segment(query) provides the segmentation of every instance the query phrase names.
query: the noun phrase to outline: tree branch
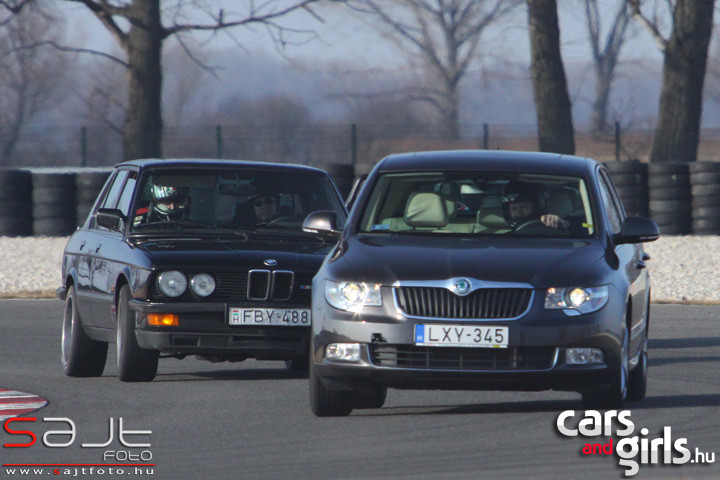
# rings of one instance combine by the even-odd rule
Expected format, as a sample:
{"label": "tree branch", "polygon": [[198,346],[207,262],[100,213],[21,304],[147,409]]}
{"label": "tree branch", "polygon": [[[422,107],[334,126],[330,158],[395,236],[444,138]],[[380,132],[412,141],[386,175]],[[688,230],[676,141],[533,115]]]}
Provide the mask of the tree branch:
{"label": "tree branch", "polygon": [[91,0],[65,0],[63,1],[74,3],[80,3],[86,6],[101,22],[106,28],[116,39],[122,48],[126,50],[127,42],[127,35],[114,20],[113,16],[119,16],[128,17],[130,11],[128,7],[118,7],[110,4],[105,0],[101,0],[98,2]]}
{"label": "tree branch", "polygon": [[33,49],[42,46],[48,45],[60,51],[66,52],[83,53],[87,53],[99,56],[108,59],[125,67],[129,67],[128,63],[112,55],[103,52],[82,48],[68,47],[58,44],[57,42],[48,40],[49,41],[42,41],[27,45],[15,50],[22,50]]}
{"label": "tree branch", "polygon": [[628,0],[628,4],[630,8],[633,19],[645,27],[651,34],[658,48],[663,52],[666,50],[669,40],[663,37],[658,27],[657,23],[651,21],[642,14],[640,7],[641,0]]}
{"label": "tree branch", "polygon": [[240,20],[232,21],[227,21],[222,8],[214,18],[214,23],[206,24],[194,23],[182,24],[177,24],[164,30],[164,37],[168,37],[177,33],[187,31],[215,31],[223,29],[259,23],[269,23],[273,20],[300,9],[307,11],[314,17],[319,18],[317,14],[310,9],[310,5],[320,0],[303,0],[280,10],[275,11],[263,14],[258,13],[257,9],[253,8],[248,16]]}

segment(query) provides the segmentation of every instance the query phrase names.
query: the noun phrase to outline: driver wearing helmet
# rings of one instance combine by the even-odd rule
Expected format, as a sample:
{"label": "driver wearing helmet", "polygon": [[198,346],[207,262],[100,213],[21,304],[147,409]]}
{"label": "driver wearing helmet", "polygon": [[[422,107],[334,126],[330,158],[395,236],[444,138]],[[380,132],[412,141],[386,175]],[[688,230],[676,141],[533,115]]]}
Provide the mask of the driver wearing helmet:
{"label": "driver wearing helmet", "polygon": [[514,231],[534,221],[540,223],[546,227],[557,229],[568,229],[569,223],[558,216],[554,214],[548,214],[546,211],[547,203],[544,190],[541,185],[513,180],[507,183],[504,189],[502,200],[502,207],[504,218]]}
{"label": "driver wearing helmet", "polygon": [[190,195],[188,189],[184,187],[153,185],[151,190],[152,200],[147,219],[148,222],[157,221],[171,221],[185,218],[190,201]]}

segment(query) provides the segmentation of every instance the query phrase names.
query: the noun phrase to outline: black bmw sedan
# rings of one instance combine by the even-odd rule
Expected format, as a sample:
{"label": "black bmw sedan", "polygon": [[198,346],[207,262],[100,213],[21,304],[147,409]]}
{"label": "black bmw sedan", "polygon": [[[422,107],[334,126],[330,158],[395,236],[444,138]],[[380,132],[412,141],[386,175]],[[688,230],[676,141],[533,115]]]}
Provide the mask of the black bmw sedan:
{"label": "black bmw sedan", "polygon": [[[313,281],[310,393],[311,410],[318,416],[347,415],[355,408],[381,408],[389,387],[415,389],[542,390],[551,389],[580,392],[587,405],[613,408],[646,396],[650,284],[642,242],[656,240],[660,231],[651,219],[626,216],[605,167],[591,159],[553,154],[489,151],[457,151],[395,154],[377,163],[359,194],[336,247],[329,254]],[[308,216],[305,229],[329,233],[342,227],[333,223],[333,214]]]}
{"label": "black bmw sedan", "polygon": [[332,181],[326,172],[305,166],[221,160],[140,160],[117,164],[84,224],[72,235],[63,253],[62,284],[57,295],[66,302],[62,332],[62,364],[68,376],[100,376],[105,368],[108,344],[116,344],[118,375],[121,381],[150,381],[156,376],[160,354],[181,358],[192,354],[211,361],[240,361],[247,358],[286,360],[290,369],[307,369],[311,316],[310,306],[312,278],[337,238],[303,232],[303,219],[313,211],[322,210],[344,225],[346,210]]}

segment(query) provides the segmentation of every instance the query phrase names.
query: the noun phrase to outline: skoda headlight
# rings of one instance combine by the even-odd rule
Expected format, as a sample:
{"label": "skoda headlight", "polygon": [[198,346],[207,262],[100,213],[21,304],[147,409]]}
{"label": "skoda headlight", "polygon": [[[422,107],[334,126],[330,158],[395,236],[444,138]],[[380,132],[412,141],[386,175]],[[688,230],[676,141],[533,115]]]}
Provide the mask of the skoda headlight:
{"label": "skoda headlight", "polygon": [[380,285],[370,285],[365,283],[351,282],[335,282],[327,280],[325,283],[325,297],[327,302],[333,307],[342,310],[356,312],[360,312],[365,305],[378,306],[382,305]]}
{"label": "skoda headlight", "polygon": [[187,288],[188,282],[186,276],[182,273],[178,271],[167,271],[159,275],[158,280],[158,285],[163,294],[169,297],[177,297],[183,294]]}
{"label": "skoda headlight", "polygon": [[546,293],[545,304],[545,309],[565,309],[574,310],[583,314],[594,312],[604,307],[608,300],[608,286],[600,286],[598,287],[585,287],[549,288]]}

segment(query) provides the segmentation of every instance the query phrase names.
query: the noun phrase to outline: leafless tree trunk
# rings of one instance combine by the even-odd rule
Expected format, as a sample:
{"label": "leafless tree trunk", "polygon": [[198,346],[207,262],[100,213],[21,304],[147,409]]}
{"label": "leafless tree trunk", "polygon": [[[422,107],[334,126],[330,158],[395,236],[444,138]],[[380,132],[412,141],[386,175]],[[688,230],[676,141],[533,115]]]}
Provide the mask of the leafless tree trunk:
{"label": "leafless tree trunk", "polygon": [[607,133],[609,129],[607,117],[611,91],[620,52],[627,38],[627,31],[630,17],[625,0],[621,0],[609,29],[604,40],[602,38],[602,31],[601,15],[597,0],[585,0],[585,10],[586,22],[594,64],[596,80],[596,97],[593,104],[592,117],[592,131],[598,133]]}
{"label": "leafless tree trunk", "polygon": [[372,23],[412,57],[419,60],[431,77],[432,87],[411,91],[411,98],[427,102],[439,112],[446,137],[453,139],[459,138],[459,85],[472,62],[476,61],[478,46],[483,33],[488,26],[515,8],[522,0],[355,0],[348,3],[356,10],[372,15]]}
{"label": "leafless tree trunk", "polygon": [[663,83],[660,100],[658,122],[655,133],[650,158],[651,163],[680,162],[691,162],[697,160],[704,83],[709,45],[713,26],[714,0],[678,0],[670,4],[672,11],[672,30],[669,38],[662,37],[658,23],[643,13],[640,0],[629,0],[634,18],[649,29],[664,54]]}
{"label": "leafless tree trunk", "polygon": [[539,143],[540,151],[570,154],[575,154],[575,146],[571,107],[560,49],[560,35],[556,0],[527,0],[529,19],[529,29],[531,49],[531,72],[537,116]]}
{"label": "leafless tree trunk", "polygon": [[126,60],[114,59],[128,68],[128,107],[123,128],[123,155],[125,159],[152,157],[161,158],[163,125],[161,109],[162,83],[161,57],[163,43],[168,37],[186,32],[199,31],[215,31],[235,27],[261,23],[276,34],[276,40],[281,43],[285,41],[283,34],[286,30],[275,21],[281,17],[300,8],[315,14],[308,8],[319,0],[298,0],[284,3],[271,0],[256,6],[252,1],[246,16],[229,18],[220,7],[215,14],[205,10],[203,2],[178,2],[174,18],[186,18],[180,10],[192,8],[203,13],[211,19],[208,23],[173,23],[164,27],[161,17],[161,0],[63,0],[85,5],[112,34],[124,52]]}

